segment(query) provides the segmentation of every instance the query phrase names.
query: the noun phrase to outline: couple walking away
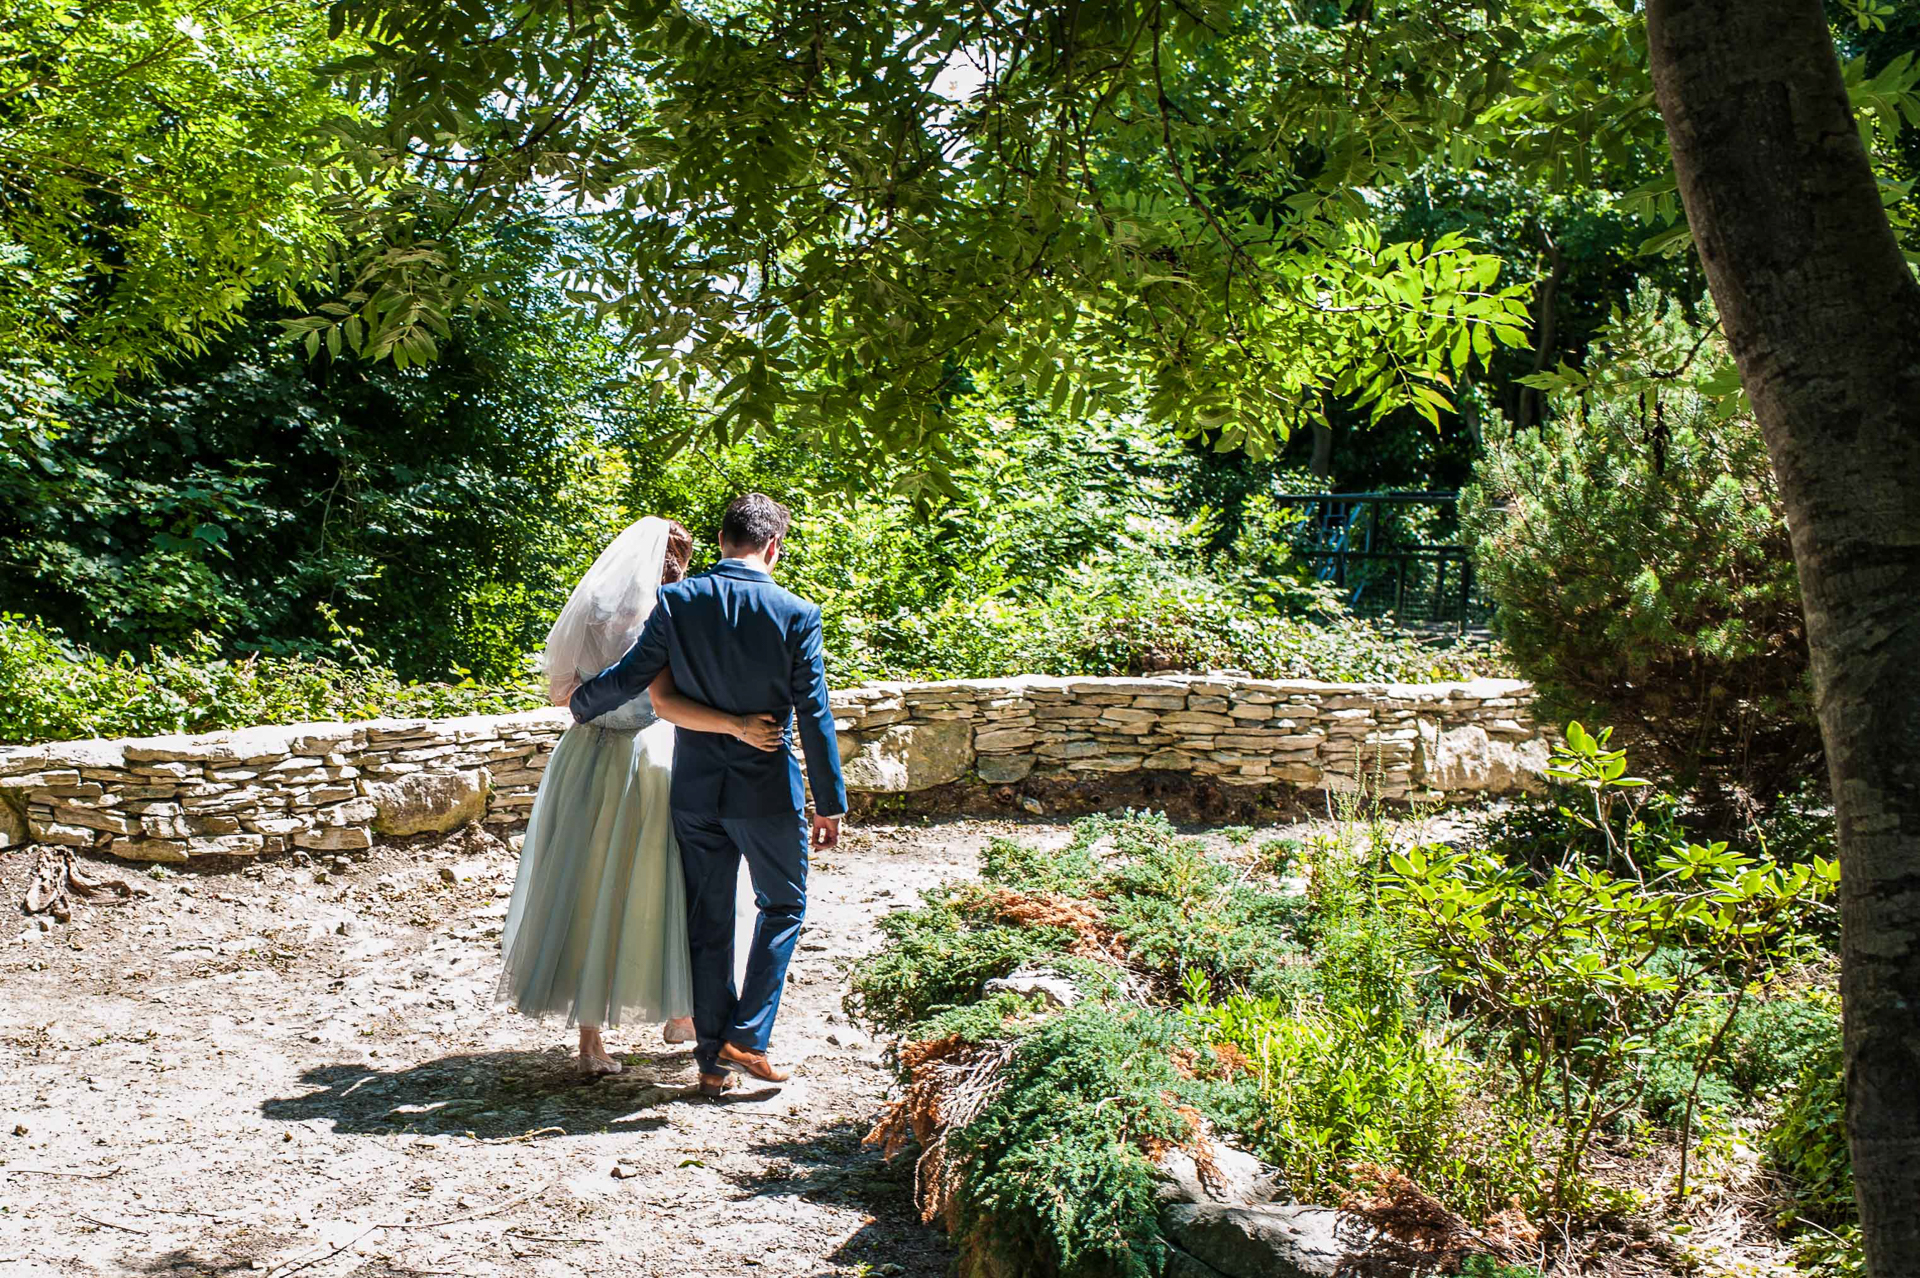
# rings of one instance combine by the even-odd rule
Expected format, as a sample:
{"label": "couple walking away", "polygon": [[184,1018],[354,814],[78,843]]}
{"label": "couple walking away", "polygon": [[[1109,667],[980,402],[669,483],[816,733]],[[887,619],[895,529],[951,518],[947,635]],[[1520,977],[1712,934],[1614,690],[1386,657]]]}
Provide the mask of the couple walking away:
{"label": "couple walking away", "polygon": [[[694,1042],[701,1093],[719,1096],[738,1072],[774,1083],[787,1078],[767,1057],[787,969],[803,920],[809,847],[834,847],[846,801],[824,669],[820,610],[772,582],[790,513],[764,494],[747,494],[728,505],[720,534],[721,561],[709,573],[687,578],[693,541],[679,524],[649,516],[628,528],[604,551],[572,593],[548,637],[544,663],[554,704],[568,704],[576,722],[555,747],[532,810],[503,935],[504,968],[497,996],[531,1017],[562,1014],[579,1027],[581,1071],[619,1073],[600,1030],[627,1021],[663,1021],[668,1042]],[[742,981],[735,981],[734,904],[741,860],[750,874],[757,914]],[[805,793],[787,733],[796,718],[817,815],[804,818]]]}

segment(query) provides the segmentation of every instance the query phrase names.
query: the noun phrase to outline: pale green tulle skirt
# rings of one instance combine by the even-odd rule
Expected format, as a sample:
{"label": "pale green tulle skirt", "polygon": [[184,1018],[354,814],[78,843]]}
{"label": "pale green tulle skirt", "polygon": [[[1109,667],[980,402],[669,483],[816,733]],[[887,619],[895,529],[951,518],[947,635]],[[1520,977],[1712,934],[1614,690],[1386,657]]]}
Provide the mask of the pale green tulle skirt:
{"label": "pale green tulle skirt", "polygon": [[504,967],[496,998],[530,1017],[564,1015],[570,1024],[614,1026],[626,1021],[658,1021],[692,1014],[684,881],[669,808],[674,727],[658,721],[646,729],[624,731],[583,725],[569,729],[555,746],[531,813],[503,935]]}

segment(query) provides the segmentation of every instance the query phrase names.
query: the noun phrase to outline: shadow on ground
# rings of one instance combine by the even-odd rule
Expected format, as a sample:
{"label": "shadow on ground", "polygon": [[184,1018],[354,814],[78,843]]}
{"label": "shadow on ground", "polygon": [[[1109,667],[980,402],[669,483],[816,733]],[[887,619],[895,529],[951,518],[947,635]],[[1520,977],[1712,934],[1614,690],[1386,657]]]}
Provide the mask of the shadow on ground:
{"label": "shadow on ground", "polygon": [[247,1258],[234,1258],[214,1259],[193,1248],[176,1248],[150,1256],[139,1262],[135,1271],[143,1274],[172,1275],[178,1278],[220,1278],[224,1275],[252,1274],[257,1272]]}
{"label": "shadow on ground", "polygon": [[[627,1069],[620,1075],[586,1079],[574,1072],[571,1054],[557,1047],[543,1052],[510,1051],[447,1056],[392,1072],[361,1064],[325,1065],[303,1071],[301,1081],[318,1089],[298,1096],[267,1099],[260,1107],[264,1118],[287,1122],[330,1120],[335,1132],[376,1135],[403,1134],[542,1139],[559,1135],[645,1130],[665,1124],[659,1107],[682,1099],[708,1104],[694,1090],[695,1073],[690,1052],[626,1055]],[[764,1099],[770,1092],[743,1090],[727,1097],[732,1101]]]}
{"label": "shadow on ground", "polygon": [[918,1275],[946,1274],[952,1255],[943,1236],[922,1225],[914,1199],[914,1149],[888,1162],[862,1142],[868,1125],[847,1119],[799,1138],[756,1141],[750,1149],[767,1161],[765,1173],[735,1178],[739,1198],[793,1196],[858,1208],[870,1219],[824,1259],[857,1270],[888,1264],[900,1266],[884,1272]]}

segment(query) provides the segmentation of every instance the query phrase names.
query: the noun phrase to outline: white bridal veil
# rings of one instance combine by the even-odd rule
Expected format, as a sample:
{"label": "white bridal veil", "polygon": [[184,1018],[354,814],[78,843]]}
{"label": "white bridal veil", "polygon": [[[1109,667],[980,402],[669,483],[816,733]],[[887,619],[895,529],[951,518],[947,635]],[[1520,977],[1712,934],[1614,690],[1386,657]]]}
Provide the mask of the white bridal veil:
{"label": "white bridal veil", "polygon": [[648,515],[626,528],[598,557],[574,589],[547,636],[543,664],[553,703],[562,704],[582,682],[616,662],[633,645],[655,604],[661,581],[669,527],[668,520]]}

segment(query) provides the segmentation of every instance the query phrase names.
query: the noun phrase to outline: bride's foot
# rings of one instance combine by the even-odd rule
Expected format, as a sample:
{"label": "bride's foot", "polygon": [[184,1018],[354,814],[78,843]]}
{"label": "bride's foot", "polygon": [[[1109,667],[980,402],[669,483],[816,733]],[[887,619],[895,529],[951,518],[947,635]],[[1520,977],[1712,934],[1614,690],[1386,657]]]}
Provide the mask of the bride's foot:
{"label": "bride's foot", "polygon": [[619,1074],[623,1069],[621,1063],[605,1055],[582,1055],[577,1058],[576,1068],[578,1073],[591,1077]]}
{"label": "bride's foot", "polygon": [[599,1032],[599,1027],[582,1025],[579,1034],[579,1054],[576,1067],[579,1073],[589,1076],[619,1074],[622,1070],[621,1064],[608,1053]]}
{"label": "bride's foot", "polygon": [[668,1020],[663,1026],[662,1033],[664,1041],[669,1044],[682,1044],[694,1042],[697,1036],[691,1016]]}

